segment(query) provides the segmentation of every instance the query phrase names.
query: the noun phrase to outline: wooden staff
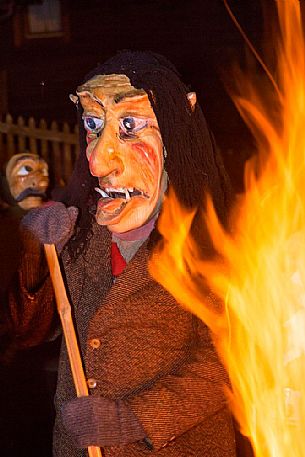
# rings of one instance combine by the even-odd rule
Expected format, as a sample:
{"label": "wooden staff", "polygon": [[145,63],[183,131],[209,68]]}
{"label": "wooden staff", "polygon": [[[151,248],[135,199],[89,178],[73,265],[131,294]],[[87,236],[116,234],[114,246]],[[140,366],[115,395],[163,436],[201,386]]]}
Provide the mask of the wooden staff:
{"label": "wooden staff", "polygon": [[[60,317],[66,344],[73,378],[76,391],[78,397],[83,396],[88,396],[88,389],[85,377],[75,331],[72,319],[71,308],[67,295],[60,268],[56,251],[54,244],[45,244],[44,247],[52,281],[56,299],[58,312]],[[94,446],[89,446],[88,451],[89,457],[104,457],[101,448]]]}

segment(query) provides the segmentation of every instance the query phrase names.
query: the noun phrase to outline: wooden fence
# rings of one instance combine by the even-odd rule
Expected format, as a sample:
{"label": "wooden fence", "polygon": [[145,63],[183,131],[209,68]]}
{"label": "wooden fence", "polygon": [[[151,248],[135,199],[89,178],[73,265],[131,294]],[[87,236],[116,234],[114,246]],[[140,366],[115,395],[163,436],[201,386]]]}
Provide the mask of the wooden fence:
{"label": "wooden fence", "polygon": [[5,165],[13,154],[28,152],[37,154],[43,157],[49,165],[50,173],[54,181],[54,185],[64,185],[70,177],[74,163],[78,154],[78,126],[76,125],[71,129],[66,122],[61,127],[55,120],[48,126],[46,121],[42,119],[37,122],[31,117],[27,121],[19,115],[15,124],[10,114],[6,114],[3,119],[0,119],[0,161],[1,173],[5,175]]}

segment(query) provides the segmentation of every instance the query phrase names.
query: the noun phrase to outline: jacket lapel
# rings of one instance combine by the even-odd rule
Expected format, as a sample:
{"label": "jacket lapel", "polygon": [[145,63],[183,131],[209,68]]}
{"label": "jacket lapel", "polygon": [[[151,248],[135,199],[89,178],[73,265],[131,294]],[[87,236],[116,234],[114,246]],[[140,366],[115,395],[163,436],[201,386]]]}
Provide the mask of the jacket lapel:
{"label": "jacket lapel", "polygon": [[149,257],[149,252],[147,246],[147,240],[139,249],[135,255],[127,265],[123,272],[117,277],[109,292],[103,301],[105,306],[110,307],[116,306],[117,303],[124,302],[126,298],[140,289],[144,288],[151,278],[147,270],[147,266]]}

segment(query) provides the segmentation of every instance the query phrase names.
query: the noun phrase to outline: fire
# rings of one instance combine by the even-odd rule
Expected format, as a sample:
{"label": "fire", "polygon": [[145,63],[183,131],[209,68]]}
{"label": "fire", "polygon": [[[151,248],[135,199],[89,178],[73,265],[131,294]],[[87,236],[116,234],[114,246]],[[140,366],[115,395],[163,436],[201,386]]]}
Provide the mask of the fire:
{"label": "fire", "polygon": [[[236,105],[255,135],[258,153],[255,160],[248,162],[245,171],[245,192],[232,212],[230,233],[226,232],[219,222],[209,198],[205,217],[211,239],[218,255],[208,260],[201,259],[189,232],[194,213],[182,208],[172,192],[166,200],[159,228],[165,240],[163,247],[156,253],[150,266],[153,275],[182,305],[201,318],[210,328],[219,354],[230,376],[232,391],[228,395],[230,405],[243,433],[249,437],[257,457],[305,457],[304,425],[305,421],[305,172],[305,50],[299,0],[276,1],[280,28],[277,44],[277,75],[272,104],[247,76],[238,81],[240,94],[234,98]],[[198,278],[208,283],[210,290],[224,302],[223,311],[211,309],[203,291],[204,287],[198,287]]]}

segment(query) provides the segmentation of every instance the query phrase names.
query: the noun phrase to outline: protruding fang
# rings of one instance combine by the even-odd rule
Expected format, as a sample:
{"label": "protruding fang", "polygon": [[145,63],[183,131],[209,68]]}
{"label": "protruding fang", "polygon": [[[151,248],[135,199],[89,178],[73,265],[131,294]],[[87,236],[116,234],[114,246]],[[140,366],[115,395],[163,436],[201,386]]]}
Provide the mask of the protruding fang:
{"label": "protruding fang", "polygon": [[135,188],[126,188],[120,187],[116,188],[112,187],[108,187],[103,189],[96,187],[95,190],[105,198],[109,198],[113,199],[118,198],[125,198],[126,201],[130,201],[133,197],[141,196],[147,198],[149,197],[146,193]]}
{"label": "protruding fang", "polygon": [[136,189],[134,189],[131,194],[132,197],[136,196],[145,195],[143,192]]}
{"label": "protruding fang", "polygon": [[99,193],[105,198],[109,198],[109,196],[106,192],[101,189],[97,187],[95,187],[95,190]]}
{"label": "protruding fang", "polygon": [[125,189],[126,202],[127,201],[131,200],[130,199],[130,195],[128,189]]}

